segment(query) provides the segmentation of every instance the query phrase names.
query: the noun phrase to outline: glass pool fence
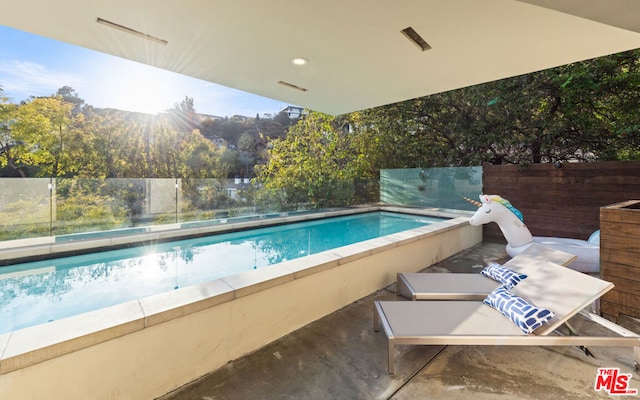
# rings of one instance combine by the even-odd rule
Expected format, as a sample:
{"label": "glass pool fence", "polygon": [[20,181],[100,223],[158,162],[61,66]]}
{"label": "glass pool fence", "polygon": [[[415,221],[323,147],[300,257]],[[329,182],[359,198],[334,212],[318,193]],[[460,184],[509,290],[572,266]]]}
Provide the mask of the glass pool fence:
{"label": "glass pool fence", "polygon": [[336,184],[320,198],[311,199],[301,190],[295,193],[267,189],[247,179],[93,179],[71,178],[0,178],[0,241],[47,236],[61,236],[87,232],[99,232],[108,231],[113,235],[115,230],[125,229],[126,233],[135,233],[137,227],[198,221],[224,221],[228,219],[294,211],[306,211],[318,208],[342,207],[377,202],[379,197],[377,182],[350,182],[346,184]]}
{"label": "glass pool fence", "polygon": [[208,223],[225,222],[231,218],[248,218],[284,212],[300,212],[376,203],[425,208],[439,208],[471,210],[475,207],[464,201],[461,196],[477,197],[482,188],[482,167],[457,167],[453,168],[419,168],[384,170],[380,171],[380,180],[366,180],[332,183],[313,197],[299,184],[295,190],[269,190],[249,179],[94,179],[72,178],[0,178],[0,241],[48,236],[55,236],[57,240],[75,240],[74,234],[83,234],[76,238],[86,238],[88,233],[115,235],[119,230],[128,234],[155,225],[203,221]]}

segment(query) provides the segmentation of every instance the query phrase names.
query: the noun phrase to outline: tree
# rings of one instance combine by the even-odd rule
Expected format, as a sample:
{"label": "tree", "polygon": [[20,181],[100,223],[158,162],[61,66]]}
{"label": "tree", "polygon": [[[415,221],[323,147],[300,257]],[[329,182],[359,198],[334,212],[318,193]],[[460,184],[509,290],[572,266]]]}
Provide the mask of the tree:
{"label": "tree", "polygon": [[640,156],[640,117],[637,111],[640,105],[637,89],[640,85],[640,49],[525,75],[407,101],[364,111],[363,116],[371,130],[376,133],[378,165],[387,168],[514,163],[523,164],[572,160],[583,161],[629,159]]}
{"label": "tree", "polygon": [[173,109],[187,113],[195,113],[196,111],[194,101],[195,100],[191,97],[185,96],[185,98],[179,103],[175,103]]}
{"label": "tree", "polygon": [[238,151],[239,160],[242,164],[244,168],[243,174],[245,178],[250,176],[249,169],[250,165],[253,166],[258,157],[258,136],[255,130],[249,130],[242,133],[239,138],[237,147]]}
{"label": "tree", "polygon": [[226,146],[222,151],[220,162],[221,177],[229,178],[235,176],[237,170],[237,166],[239,162],[239,155],[237,151]]}
{"label": "tree", "polygon": [[179,103],[174,104],[172,109],[168,110],[168,114],[172,123],[176,129],[185,132],[189,132],[196,128],[197,124],[196,117],[196,111],[193,98],[187,96]]}
{"label": "tree", "polygon": [[78,132],[73,129],[72,124],[73,119],[72,110],[72,104],[64,102],[60,96],[45,98],[36,98],[19,106],[15,114],[15,120],[11,127],[12,139],[16,145],[16,159],[23,164],[35,166],[39,168],[38,176],[63,176],[74,173],[80,169],[82,164],[77,163],[80,152]]}
{"label": "tree", "polygon": [[182,178],[217,178],[224,177],[220,164],[221,156],[220,152],[211,142],[201,135],[199,131],[195,130],[189,135],[185,137],[180,145],[179,158],[179,163],[180,167],[176,176]]}
{"label": "tree", "polygon": [[273,140],[267,165],[256,166],[258,180],[264,183],[267,189],[285,190],[288,203],[305,202],[317,207],[339,204],[355,204],[362,200],[355,195],[355,184],[357,180],[366,180],[372,177],[371,167],[366,152],[367,132],[350,131],[350,121],[358,119],[359,114],[341,117],[333,117],[312,111],[307,117],[291,128],[286,138]]}
{"label": "tree", "polygon": [[79,97],[78,93],[70,86],[64,86],[59,88],[54,96],[60,96],[65,102],[73,104],[73,109],[75,115],[80,112],[85,103],[85,101]]}
{"label": "tree", "polygon": [[274,122],[275,122],[284,127],[288,127],[294,125],[296,121],[290,118],[288,113],[284,111],[281,111],[273,118]]}
{"label": "tree", "polygon": [[12,126],[15,121],[15,113],[17,109],[17,106],[8,102],[8,98],[3,95],[3,90],[0,86],[0,168],[8,167],[19,173],[21,177],[26,177],[26,173],[22,164],[19,158],[21,144],[16,141],[12,134]]}
{"label": "tree", "polygon": [[631,155],[640,156],[640,116],[637,111],[640,107],[640,98],[637,91],[640,86],[640,49],[595,59],[560,68],[565,71],[566,78],[561,86],[565,92],[566,115],[573,126],[577,126],[582,136],[582,140],[587,142],[599,159],[624,159]]}
{"label": "tree", "polygon": [[79,132],[81,152],[77,157],[82,167],[76,174],[80,177],[105,178],[135,178],[146,177],[150,172],[149,162],[154,159],[155,154],[152,150],[153,130],[149,125],[152,120],[148,115],[132,113],[112,109],[104,110],[95,110],[90,107],[85,107],[81,118],[74,119],[74,129]]}

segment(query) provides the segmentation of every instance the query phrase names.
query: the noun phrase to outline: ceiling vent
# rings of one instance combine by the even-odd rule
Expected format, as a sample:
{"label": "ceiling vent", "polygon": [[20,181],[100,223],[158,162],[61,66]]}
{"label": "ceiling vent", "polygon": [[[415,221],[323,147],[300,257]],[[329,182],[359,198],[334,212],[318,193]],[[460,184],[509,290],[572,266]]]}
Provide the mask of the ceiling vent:
{"label": "ceiling vent", "polygon": [[432,48],[412,27],[407,27],[401,31],[411,42],[417,46],[423,51],[428,50]]}
{"label": "ceiling vent", "polygon": [[286,82],[282,81],[278,81],[277,83],[286,87],[297,90],[302,92],[306,92],[309,90],[307,89],[302,87]]}
{"label": "ceiling vent", "polygon": [[154,36],[140,32],[131,28],[106,20],[98,17],[96,21],[98,23],[121,31],[143,38],[154,42],[163,45],[167,45],[169,41],[162,39],[158,38]]}

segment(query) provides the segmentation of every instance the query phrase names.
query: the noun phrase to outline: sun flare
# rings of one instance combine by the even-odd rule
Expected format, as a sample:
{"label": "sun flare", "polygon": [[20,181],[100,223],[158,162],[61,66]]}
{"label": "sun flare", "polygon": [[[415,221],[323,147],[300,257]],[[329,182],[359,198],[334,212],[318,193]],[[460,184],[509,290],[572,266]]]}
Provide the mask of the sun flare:
{"label": "sun flare", "polygon": [[105,77],[105,84],[110,86],[105,88],[108,95],[112,100],[107,103],[114,104],[114,108],[131,111],[156,114],[172,108],[174,104],[179,103],[185,95],[183,85],[184,78],[178,74],[137,63],[123,60],[117,63],[117,68],[112,69],[108,72],[109,78]]}

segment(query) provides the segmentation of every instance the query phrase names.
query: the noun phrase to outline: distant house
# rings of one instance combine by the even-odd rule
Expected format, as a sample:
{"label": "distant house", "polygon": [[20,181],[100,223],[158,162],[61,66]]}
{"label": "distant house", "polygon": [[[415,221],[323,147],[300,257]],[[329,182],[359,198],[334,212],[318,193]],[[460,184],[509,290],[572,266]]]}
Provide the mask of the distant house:
{"label": "distant house", "polygon": [[237,114],[230,117],[230,121],[239,122],[244,122],[248,120],[249,118],[249,117]]}
{"label": "distant house", "polygon": [[297,119],[301,117],[302,115],[306,114],[303,107],[293,106],[288,106],[279,112],[283,112],[287,114],[290,119]]}
{"label": "distant house", "polygon": [[232,199],[239,199],[238,192],[240,190],[246,189],[251,185],[250,178],[241,178],[237,177],[234,179],[228,179],[226,185],[225,190],[228,196]]}
{"label": "distant house", "polygon": [[208,139],[215,145],[218,147],[227,147],[227,143],[226,140],[225,140],[220,137],[216,135],[212,135],[210,136],[204,136]]}
{"label": "distant house", "polygon": [[206,120],[208,119],[213,120],[224,120],[224,117],[214,115],[199,113],[195,113],[195,115],[199,123],[201,123]]}

